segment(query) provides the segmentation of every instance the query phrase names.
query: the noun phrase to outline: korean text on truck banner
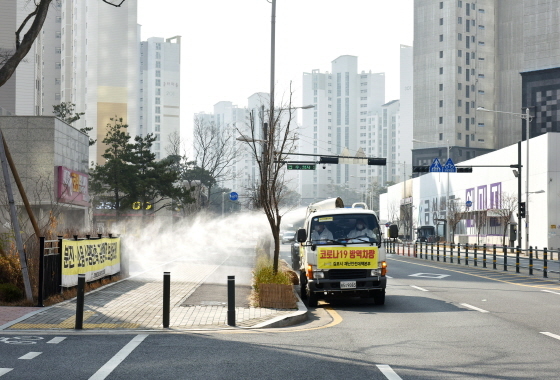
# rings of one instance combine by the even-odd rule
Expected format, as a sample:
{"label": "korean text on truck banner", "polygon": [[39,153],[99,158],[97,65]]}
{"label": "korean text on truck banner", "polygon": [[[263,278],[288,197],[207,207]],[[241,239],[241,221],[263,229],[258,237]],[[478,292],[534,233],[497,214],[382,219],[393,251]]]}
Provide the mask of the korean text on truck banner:
{"label": "korean text on truck banner", "polygon": [[86,282],[94,281],[106,276],[115,274],[120,272],[121,255],[120,248],[120,238],[103,238],[94,240],[81,240],[77,241],[69,240],[62,240],[62,287],[69,287],[78,285],[78,274],[86,274]]}
{"label": "korean text on truck banner", "polygon": [[317,247],[318,263],[318,269],[374,269],[378,268],[378,247],[370,247]]}

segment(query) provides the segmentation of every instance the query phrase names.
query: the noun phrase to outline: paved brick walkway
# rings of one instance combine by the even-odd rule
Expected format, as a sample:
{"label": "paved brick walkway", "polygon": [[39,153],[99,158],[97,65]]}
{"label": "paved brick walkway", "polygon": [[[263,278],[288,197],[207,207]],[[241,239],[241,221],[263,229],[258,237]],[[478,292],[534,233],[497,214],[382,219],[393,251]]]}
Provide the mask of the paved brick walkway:
{"label": "paved brick walkway", "polygon": [[[154,270],[104,287],[85,295],[84,319],[83,329],[161,329],[163,325],[163,270],[159,268]],[[227,327],[227,305],[206,305],[182,306],[199,285],[217,269],[218,265],[199,264],[175,262],[171,273],[171,293],[170,328],[178,329],[217,328]],[[70,300],[48,308],[4,329],[8,330],[65,329],[73,329],[75,321],[76,301]],[[246,308],[236,308],[236,326],[252,327],[281,316],[293,315],[297,310],[270,309],[250,307]],[[20,317],[13,314],[0,320],[0,326],[10,320]],[[0,308],[0,312],[4,313],[4,308]]]}

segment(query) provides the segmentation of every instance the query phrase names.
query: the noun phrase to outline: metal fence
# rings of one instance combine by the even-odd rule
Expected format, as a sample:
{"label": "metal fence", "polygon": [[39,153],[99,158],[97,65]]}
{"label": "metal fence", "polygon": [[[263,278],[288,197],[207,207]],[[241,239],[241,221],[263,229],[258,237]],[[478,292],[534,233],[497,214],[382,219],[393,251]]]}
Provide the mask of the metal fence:
{"label": "metal fence", "polygon": [[52,240],[46,240],[45,237],[40,237],[39,273],[38,294],[38,306],[43,307],[43,300],[53,295],[61,293],[61,274],[62,268],[61,253],[62,239]]}
{"label": "metal fence", "polygon": [[427,260],[446,262],[453,264],[486,268],[527,274],[532,276],[540,272],[543,278],[547,278],[551,276],[560,280],[560,249],[553,249],[545,248],[541,249],[530,247],[527,251],[518,247],[499,246],[495,245],[455,244],[416,242],[410,243],[388,240],[386,242],[387,252]]}

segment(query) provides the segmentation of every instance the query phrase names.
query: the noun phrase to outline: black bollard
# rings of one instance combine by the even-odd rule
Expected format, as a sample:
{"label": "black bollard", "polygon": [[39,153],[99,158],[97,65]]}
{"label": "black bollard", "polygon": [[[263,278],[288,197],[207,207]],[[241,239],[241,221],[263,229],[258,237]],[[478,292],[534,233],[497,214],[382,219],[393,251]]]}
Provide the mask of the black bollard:
{"label": "black bollard", "polygon": [[85,274],[78,274],[77,301],[76,306],[75,329],[78,330],[83,329],[83,324],[84,304],[85,282]]}
{"label": "black bollard", "polygon": [[543,251],[543,278],[547,278],[548,276],[548,266],[547,253],[547,248],[545,247]]}
{"label": "black bollard", "polygon": [[163,328],[169,328],[170,320],[170,272],[164,272],[163,285]]}
{"label": "black bollard", "polygon": [[236,326],[235,315],[235,276],[228,276],[227,283],[228,306],[228,310],[227,314],[228,324],[230,326]]}

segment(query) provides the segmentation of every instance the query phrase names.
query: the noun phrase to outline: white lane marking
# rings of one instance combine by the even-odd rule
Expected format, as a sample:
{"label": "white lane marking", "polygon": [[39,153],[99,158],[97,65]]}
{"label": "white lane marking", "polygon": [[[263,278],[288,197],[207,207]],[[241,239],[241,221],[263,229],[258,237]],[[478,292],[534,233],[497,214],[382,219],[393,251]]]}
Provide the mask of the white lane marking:
{"label": "white lane marking", "polygon": [[409,286],[411,287],[421,291],[428,292],[430,291],[428,290],[417,286],[411,285]]}
{"label": "white lane marking", "polygon": [[482,313],[488,313],[489,311],[483,309],[464,303],[459,304],[465,307],[469,308],[473,310],[478,311]]}
{"label": "white lane marking", "polygon": [[377,365],[378,369],[383,373],[388,380],[402,380],[402,378],[398,375],[394,371],[389,365]]}
{"label": "white lane marking", "polygon": [[541,291],[551,293],[553,294],[560,295],[560,293],[548,290],[543,290]]}
{"label": "white lane marking", "polygon": [[541,334],[546,335],[550,337],[554,338],[558,340],[560,340],[560,336],[549,332],[540,332]]}
{"label": "white lane marking", "polygon": [[8,373],[9,372],[13,370],[13,368],[0,368],[0,376],[1,376]]}
{"label": "white lane marking", "polygon": [[93,380],[102,380],[106,378],[121,362],[125,360],[128,355],[137,347],[142,343],[142,341],[150,334],[140,334],[135,337],[115,355],[102,367],[93,375],[88,379]]}
{"label": "white lane marking", "polygon": [[409,275],[409,277],[418,277],[434,279],[442,279],[446,277],[449,277],[449,275],[443,274],[424,273],[417,273],[415,274]]}
{"label": "white lane marking", "polygon": [[33,359],[38,356],[42,354],[42,352],[30,352],[17,359],[29,360]]}
{"label": "white lane marking", "polygon": [[57,344],[61,342],[67,338],[65,337],[56,337],[52,339],[45,343],[50,344]]}

